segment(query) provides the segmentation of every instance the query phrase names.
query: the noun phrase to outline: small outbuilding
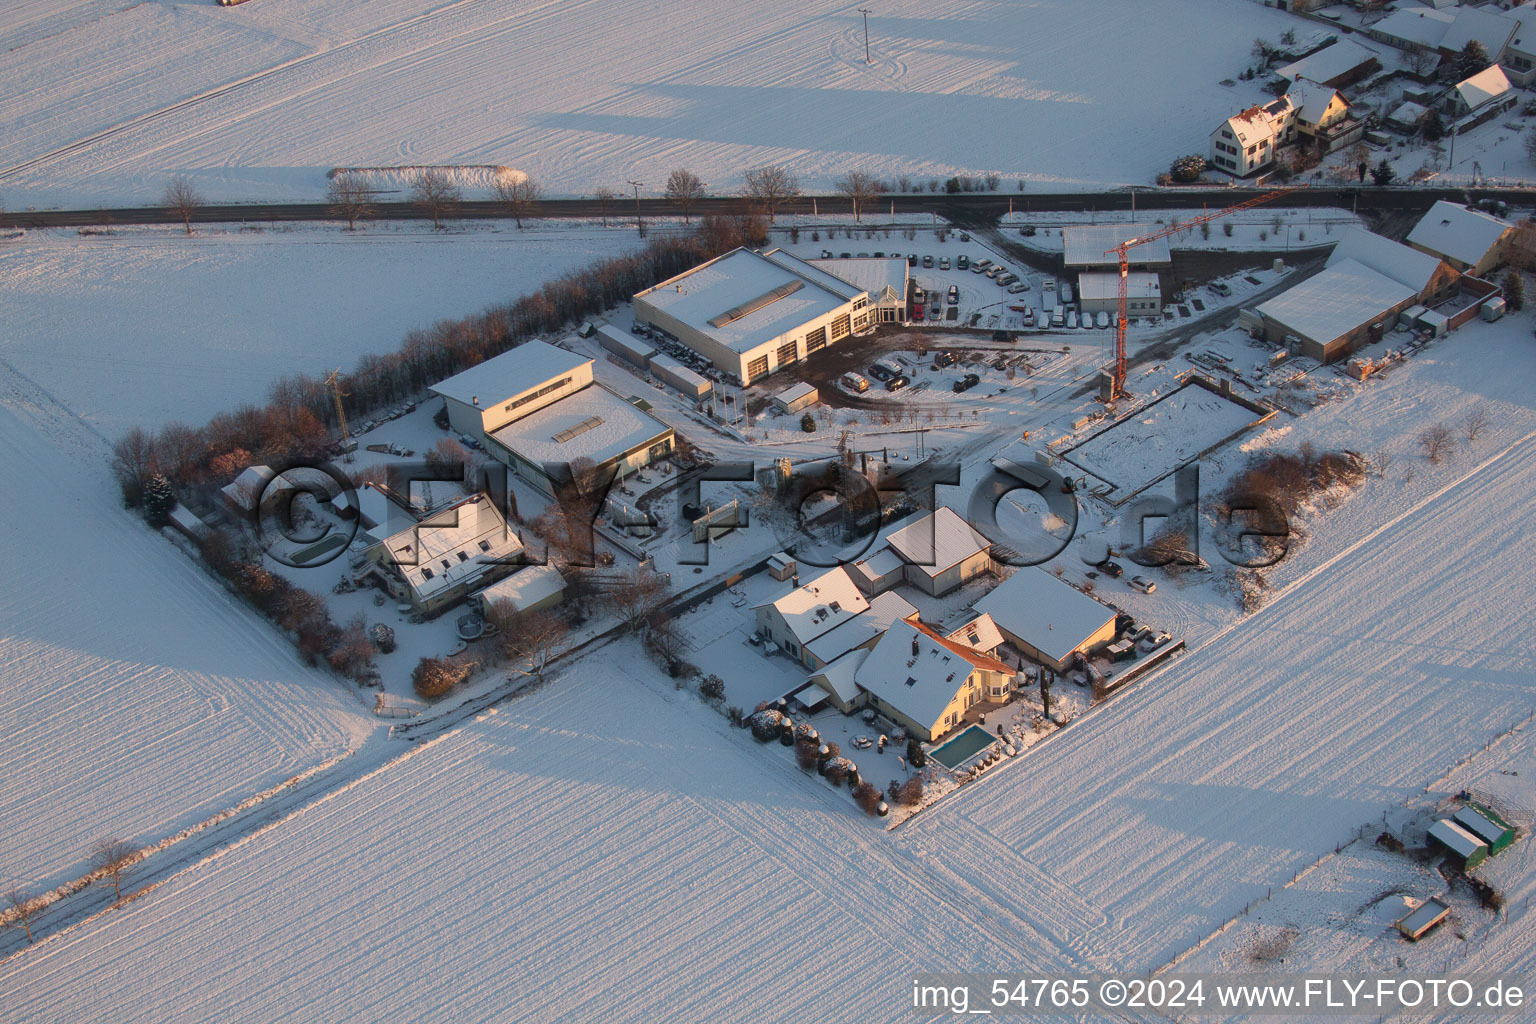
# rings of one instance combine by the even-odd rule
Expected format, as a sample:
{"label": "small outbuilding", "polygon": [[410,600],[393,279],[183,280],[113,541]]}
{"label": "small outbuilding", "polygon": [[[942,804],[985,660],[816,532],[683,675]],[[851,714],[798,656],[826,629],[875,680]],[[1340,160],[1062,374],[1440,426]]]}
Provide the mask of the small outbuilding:
{"label": "small outbuilding", "polygon": [[1411,941],[1417,941],[1444,921],[1449,915],[1450,907],[1438,897],[1430,897],[1403,917],[1396,923],[1396,927],[1403,936]]}
{"label": "small outbuilding", "polygon": [[1464,870],[1472,870],[1486,860],[1489,850],[1488,844],[1450,819],[1440,819],[1427,831],[1431,845],[1439,845]]}
{"label": "small outbuilding", "polygon": [[1496,812],[1484,805],[1474,802],[1469,802],[1453,815],[1453,820],[1465,830],[1487,844],[1491,855],[1497,854],[1508,848],[1515,840],[1515,830],[1512,825]]}
{"label": "small outbuilding", "polygon": [[665,354],[657,353],[649,357],[649,368],[652,375],[662,382],[675,388],[686,397],[696,401],[707,397],[712,392],[712,385],[710,381],[687,367],[675,358]]}
{"label": "small outbuilding", "polygon": [[770,400],[773,407],[783,413],[794,413],[810,406],[819,401],[819,391],[812,385],[805,382],[799,382],[781,392],[772,396]]}
{"label": "small outbuilding", "polygon": [[1502,261],[1514,229],[1510,224],[1486,213],[1444,200],[1438,200],[1407,235],[1407,243],[1415,249],[1439,258],[1457,270],[1476,276],[1484,275]]}

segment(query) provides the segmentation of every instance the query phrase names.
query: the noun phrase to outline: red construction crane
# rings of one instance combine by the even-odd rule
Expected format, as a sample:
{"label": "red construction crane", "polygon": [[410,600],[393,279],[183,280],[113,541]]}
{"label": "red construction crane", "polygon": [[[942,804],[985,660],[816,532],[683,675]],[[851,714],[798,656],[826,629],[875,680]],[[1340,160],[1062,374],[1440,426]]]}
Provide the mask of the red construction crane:
{"label": "red construction crane", "polygon": [[1212,221],[1238,211],[1260,205],[1306,186],[1291,186],[1273,191],[1212,213],[1207,213],[1188,221],[1164,227],[1153,233],[1125,240],[1116,247],[1105,251],[1105,255],[1117,254],[1119,275],[1118,290],[1118,311],[1115,340],[1115,364],[1112,382],[1111,400],[1122,395],[1127,374],[1126,357],[1128,250],[1133,248]]}

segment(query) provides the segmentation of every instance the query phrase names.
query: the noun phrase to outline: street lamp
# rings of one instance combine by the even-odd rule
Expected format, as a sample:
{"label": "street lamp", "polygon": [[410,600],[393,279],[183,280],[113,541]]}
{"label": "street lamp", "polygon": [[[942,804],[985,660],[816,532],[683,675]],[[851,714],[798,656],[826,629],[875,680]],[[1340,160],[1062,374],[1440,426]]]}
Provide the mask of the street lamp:
{"label": "street lamp", "polygon": [[863,19],[866,48],[866,64],[868,65],[872,63],[870,52],[868,29],[868,15],[873,12],[870,9],[860,8],[857,11],[863,15]]}
{"label": "street lamp", "polygon": [[640,207],[638,195],[638,190],[642,183],[631,180],[626,182],[633,187],[634,193],[637,231],[641,230],[641,222]]}

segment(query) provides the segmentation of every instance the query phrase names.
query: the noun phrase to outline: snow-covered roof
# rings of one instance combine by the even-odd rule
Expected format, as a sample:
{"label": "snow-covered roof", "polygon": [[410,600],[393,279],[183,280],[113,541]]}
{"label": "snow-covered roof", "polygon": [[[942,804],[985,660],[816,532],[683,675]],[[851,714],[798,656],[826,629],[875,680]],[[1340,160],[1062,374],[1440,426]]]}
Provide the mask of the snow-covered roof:
{"label": "snow-covered roof", "polygon": [[637,363],[644,364],[657,351],[653,346],[629,332],[609,324],[602,324],[595,329],[605,342],[603,347],[613,350],[617,349]]}
{"label": "snow-covered roof", "polygon": [[882,545],[879,549],[867,556],[854,562],[847,568],[868,584],[873,585],[886,576],[903,568],[905,562],[890,548]]}
{"label": "snow-covered roof", "polygon": [[1423,116],[1428,113],[1428,109],[1422,105],[1412,101],[1405,101],[1388,115],[1387,120],[1400,125],[1416,125]]}
{"label": "snow-covered roof", "polygon": [[993,651],[1004,642],[1000,629],[989,614],[984,613],[976,616],[949,633],[947,639],[979,651],[986,652]]}
{"label": "snow-covered roof", "polygon": [[1341,40],[1327,46],[1299,60],[1281,67],[1277,73],[1285,79],[1292,81],[1303,78],[1315,83],[1326,83],[1344,76],[1379,57],[1375,51],[1353,40]]}
{"label": "snow-covered roof", "polygon": [[[1100,225],[1079,225],[1062,227],[1065,266],[1118,266],[1117,256],[1105,253],[1130,239],[1154,232],[1155,228],[1146,225],[1124,224],[1104,224]],[[1138,246],[1128,251],[1130,265],[1150,265],[1171,263],[1171,253],[1168,241],[1164,238]]]}
{"label": "snow-covered roof", "polygon": [[977,553],[989,550],[990,542],[948,506],[941,506],[934,511],[921,516],[889,535],[886,545],[908,563],[932,578]]}
{"label": "snow-covered roof", "polygon": [[805,583],[769,604],[779,612],[791,633],[804,645],[854,617],[868,611],[869,603],[844,567],[837,567]]}
{"label": "snow-covered roof", "polygon": [[711,382],[673,357],[662,352],[649,356],[649,364],[655,373],[658,366],[675,381],[683,382],[696,390],[707,390],[712,387]]}
{"label": "snow-covered roof", "polygon": [[1520,6],[1506,12],[1506,16],[1517,23],[1516,31],[1509,44],[1509,48],[1529,55],[1536,51],[1536,6]]}
{"label": "snow-covered roof", "polygon": [[1455,16],[1438,43],[1441,49],[1460,53],[1470,41],[1478,40],[1494,62],[1499,59],[1518,27],[1518,23],[1501,12],[1481,8],[1462,6],[1457,11]]}
{"label": "snow-covered roof", "polygon": [[787,406],[806,397],[817,393],[817,387],[806,382],[799,382],[771,397],[776,401]]}
{"label": "snow-covered roof", "polygon": [[747,353],[847,304],[859,294],[859,290],[825,272],[776,250],[774,259],[751,249],[739,248],[636,295],[635,299],[663,312],[739,354]]}
{"label": "snow-covered roof", "polygon": [[836,258],[807,260],[807,262],[828,272],[870,295],[873,301],[905,300],[909,266],[905,258],[855,258],[846,259]]}
{"label": "snow-covered roof", "polygon": [[1449,906],[1438,898],[1431,897],[1397,921],[1397,928],[1406,935],[1415,936],[1449,915]]}
{"label": "snow-covered roof", "polygon": [[488,435],[534,465],[571,463],[580,458],[588,458],[599,465],[668,434],[671,428],[602,386],[591,384]]}
{"label": "snow-covered roof", "polygon": [[168,517],[171,523],[183,532],[196,537],[203,537],[211,530],[197,515],[178,503],[171,511]]}
{"label": "snow-covered roof", "polygon": [[484,607],[489,607],[493,602],[502,601],[509,602],[517,613],[564,592],[565,581],[558,569],[551,565],[533,565],[521,569],[481,591],[479,595]]}
{"label": "snow-covered roof", "polygon": [[1487,844],[1459,825],[1448,819],[1441,819],[1428,829],[1428,835],[1437,840],[1464,859],[1476,853],[1479,848],[1486,848]]}
{"label": "snow-covered roof", "polygon": [[1355,227],[1348,230],[1330,254],[1326,265],[1330,267],[1348,260],[1352,260],[1421,294],[1428,287],[1440,265],[1438,258],[1359,227]]}
{"label": "snow-covered roof", "polygon": [[535,339],[485,361],[430,387],[433,393],[472,405],[478,397],[481,408],[488,407],[538,387],[551,379],[570,372],[592,361],[586,357]]}
{"label": "snow-covered roof", "polygon": [[1353,259],[1344,259],[1257,307],[1260,314],[1279,321],[1295,334],[1326,344],[1378,318],[1393,307],[1417,295],[1415,290],[1375,271]]}
{"label": "snow-covered roof", "polygon": [[1439,199],[1407,235],[1409,242],[1469,266],[1478,264],[1510,229],[1510,225],[1489,214]]}
{"label": "snow-covered roof", "polygon": [[[221,493],[236,506],[250,512],[276,475],[272,469],[265,465],[253,465],[245,469],[230,483],[221,488]],[[276,487],[276,491],[281,491],[288,486],[286,480],[280,480]]]}
{"label": "snow-covered roof", "polygon": [[851,282],[818,266],[812,261],[804,259],[780,248],[775,248],[763,252],[764,258],[797,276],[804,278],[820,285],[835,294],[851,300],[865,291]]}
{"label": "snow-covered roof", "polygon": [[1369,30],[1373,35],[1432,48],[1437,47],[1446,35],[1450,25],[1455,19],[1455,15],[1432,9],[1415,7],[1399,9],[1372,25]]}
{"label": "snow-covered roof", "polygon": [[1287,95],[1290,100],[1298,120],[1310,125],[1321,125],[1327,115],[1329,108],[1340,95],[1335,89],[1310,80],[1297,80],[1292,86]]}
{"label": "snow-covered roof", "polygon": [[975,604],[976,611],[989,614],[998,626],[1055,661],[1065,661],[1071,654],[1115,617],[1115,611],[1038,567],[1026,567],[1020,569]]}
{"label": "snow-covered roof", "polygon": [[494,565],[515,557],[524,549],[521,541],[507,525],[500,511],[488,495],[482,492],[457,502],[427,517],[417,524],[389,537],[383,542],[391,562],[416,594],[425,599],[446,588],[474,578]]}
{"label": "snow-covered roof", "polygon": [[867,610],[849,619],[803,646],[820,661],[830,662],[847,652],[868,643],[886,631],[895,621],[917,615],[918,609],[897,593],[888,591],[871,598]]}
{"label": "snow-covered roof", "polygon": [[1511,86],[1503,70],[1497,64],[1492,66],[1462,81],[1455,86],[1455,90],[1469,110],[1475,110],[1511,92]]}
{"label": "snow-covered roof", "polygon": [[858,684],[913,720],[926,726],[936,724],[944,711],[976,668],[1008,673],[1012,671],[997,660],[945,639],[922,623],[900,621],[893,624],[873,649],[855,675]]}
{"label": "snow-covered roof", "polygon": [[1492,820],[1470,805],[1463,805],[1453,816],[1454,821],[1466,831],[1491,846],[1508,832],[1508,828]]}
{"label": "snow-covered roof", "polygon": [[851,703],[857,696],[859,691],[855,681],[857,671],[869,655],[870,651],[862,648],[848,651],[827,664],[816,673],[810,676],[808,682],[819,685],[844,705]]}
{"label": "snow-covered roof", "polygon": [[776,570],[781,571],[796,564],[796,560],[786,552],[781,551],[773,554],[767,559],[767,563],[770,568]]}
{"label": "snow-covered roof", "polygon": [[[1079,273],[1078,281],[1079,297],[1081,301],[1118,300],[1118,273]],[[1130,272],[1127,276],[1127,298],[1161,298],[1159,275],[1155,273],[1145,272]]]}

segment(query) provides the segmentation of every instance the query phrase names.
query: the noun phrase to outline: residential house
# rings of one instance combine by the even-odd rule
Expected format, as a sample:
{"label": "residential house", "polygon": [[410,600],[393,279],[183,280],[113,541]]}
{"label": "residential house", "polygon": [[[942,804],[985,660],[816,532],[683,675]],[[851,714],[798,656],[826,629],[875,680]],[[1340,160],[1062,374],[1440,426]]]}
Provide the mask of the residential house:
{"label": "residential house", "polygon": [[1266,170],[1275,164],[1275,151],[1295,138],[1294,109],[1292,97],[1288,94],[1266,104],[1253,106],[1225,120],[1210,136],[1210,161],[1212,165],[1237,177],[1246,177]]}
{"label": "residential house", "polygon": [[797,587],[782,597],[754,608],[758,634],[778,645],[810,669],[822,667],[805,648],[807,644],[867,611],[871,604],[855,584],[846,568],[839,566]]}
{"label": "residential house", "polygon": [[1029,657],[1056,671],[1065,670],[1077,655],[1091,653],[1111,643],[1115,636],[1115,611],[1037,566],[1020,569],[975,604],[975,611],[989,614],[1002,634]]}
{"label": "residential house", "polygon": [[1493,65],[1458,83],[1446,95],[1442,101],[1442,110],[1454,119],[1464,118],[1490,108],[1497,108],[1503,105],[1512,105],[1516,100],[1512,87],[1502,68],[1498,65]]}
{"label": "residential house", "polygon": [[1443,260],[1452,267],[1472,276],[1483,276],[1504,260],[1514,229],[1512,225],[1489,214],[1441,199],[1419,220],[1407,237],[1407,243],[1415,249]]}
{"label": "residential house", "polygon": [[950,640],[921,622],[899,621],[884,634],[855,672],[855,684],[866,693],[869,704],[907,729],[908,734],[928,743],[957,728],[968,710],[983,702],[1005,702],[1012,693],[1013,673],[1005,664],[972,648]]}
{"label": "residential house", "polygon": [[417,612],[435,615],[518,567],[523,544],[488,494],[481,492],[446,506],[367,550],[372,573],[394,597],[408,601]]}

